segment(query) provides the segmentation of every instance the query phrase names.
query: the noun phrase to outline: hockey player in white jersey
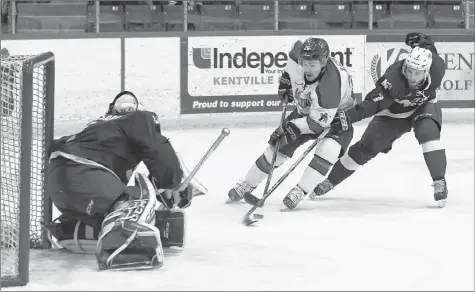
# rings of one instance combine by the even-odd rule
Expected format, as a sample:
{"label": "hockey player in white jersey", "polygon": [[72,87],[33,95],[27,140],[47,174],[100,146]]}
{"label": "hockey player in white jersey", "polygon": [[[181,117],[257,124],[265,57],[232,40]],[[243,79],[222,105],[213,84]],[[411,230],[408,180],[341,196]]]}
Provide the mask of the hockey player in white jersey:
{"label": "hockey player in white jersey", "polygon": [[253,163],[243,180],[239,181],[236,187],[232,188],[228,194],[230,201],[240,201],[246,192],[250,193],[262,182],[266,179],[269,173],[276,142],[280,139],[280,144],[274,166],[278,167],[293,156],[295,150],[308,141],[318,138],[327,128],[331,128],[317,146],[313,158],[305,170],[299,182],[290,191],[283,200],[284,205],[290,210],[294,209],[304,197],[312,192],[319,182],[323,180],[331,167],[346,150],[353,137],[353,128],[342,131],[341,124],[333,129],[332,124],[339,124],[340,116],[337,112],[341,112],[354,106],[356,102],[353,97],[351,77],[342,65],[330,56],[330,48],[324,39],[311,37],[303,43],[297,40],[289,54],[289,61],[285,71],[281,77],[278,92],[281,99],[296,103],[296,108],[272,134],[269,140],[269,145],[262,155]]}

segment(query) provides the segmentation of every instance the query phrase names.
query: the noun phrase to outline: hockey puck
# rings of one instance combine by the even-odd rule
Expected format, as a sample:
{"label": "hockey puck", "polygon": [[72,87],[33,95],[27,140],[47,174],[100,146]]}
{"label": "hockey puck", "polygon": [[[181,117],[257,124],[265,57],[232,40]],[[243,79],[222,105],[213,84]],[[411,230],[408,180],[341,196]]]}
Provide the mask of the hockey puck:
{"label": "hockey puck", "polygon": [[256,219],[263,219],[264,217],[264,215],[260,214],[255,214],[252,216]]}

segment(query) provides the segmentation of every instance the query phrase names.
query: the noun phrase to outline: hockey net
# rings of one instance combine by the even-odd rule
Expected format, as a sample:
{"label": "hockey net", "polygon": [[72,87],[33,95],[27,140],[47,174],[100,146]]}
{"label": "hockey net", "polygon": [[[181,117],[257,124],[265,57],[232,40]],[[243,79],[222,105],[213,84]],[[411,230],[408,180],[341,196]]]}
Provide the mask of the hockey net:
{"label": "hockey net", "polygon": [[45,193],[46,179],[45,167],[47,163],[46,150],[53,137],[54,85],[54,55],[50,53],[46,53],[36,56],[2,56],[0,69],[1,79],[1,127],[0,156],[1,172],[0,176],[1,194],[1,286],[15,286],[24,285],[28,282],[29,254],[29,248],[46,248],[50,246],[47,237],[41,226],[41,222],[51,220],[51,205]]}

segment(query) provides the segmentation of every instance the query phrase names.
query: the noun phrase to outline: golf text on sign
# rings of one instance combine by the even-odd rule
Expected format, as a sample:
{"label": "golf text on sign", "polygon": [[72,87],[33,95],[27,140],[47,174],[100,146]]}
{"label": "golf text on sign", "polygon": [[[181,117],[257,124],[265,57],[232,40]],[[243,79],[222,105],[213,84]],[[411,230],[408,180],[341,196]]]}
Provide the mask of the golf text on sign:
{"label": "golf text on sign", "polygon": [[[446,65],[446,72],[441,85],[438,90],[437,97],[440,100],[474,100],[474,73],[473,69],[474,63],[474,44],[469,42],[437,42],[436,44],[439,55],[444,61]],[[367,42],[366,47],[367,51],[366,68],[366,91],[371,90],[368,85],[378,80],[390,64],[405,58],[409,52],[409,48],[403,44],[392,42],[385,43]]]}
{"label": "golf text on sign", "polygon": [[[288,53],[294,43],[298,40],[304,40],[310,36],[257,36],[255,37],[230,37],[222,38],[204,37],[188,38],[188,93],[193,100],[191,104],[193,109],[214,109],[222,109],[214,112],[224,112],[243,111],[238,109],[246,109],[246,111],[254,111],[277,110],[279,101],[262,97],[276,94],[279,78],[285,69],[289,58]],[[355,73],[358,66],[363,67],[364,36],[325,36],[332,50],[331,55],[343,65],[354,78],[356,92],[363,92],[363,76]],[[208,98],[215,96],[215,99]]]}

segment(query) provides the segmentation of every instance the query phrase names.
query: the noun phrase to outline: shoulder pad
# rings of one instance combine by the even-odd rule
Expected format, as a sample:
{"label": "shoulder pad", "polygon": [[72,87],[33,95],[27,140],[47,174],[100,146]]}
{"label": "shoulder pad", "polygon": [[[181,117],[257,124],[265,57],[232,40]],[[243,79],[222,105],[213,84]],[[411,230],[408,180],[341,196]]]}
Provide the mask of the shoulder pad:
{"label": "shoulder pad", "polygon": [[342,84],[340,72],[333,62],[329,61],[327,65],[326,70],[321,79],[318,86],[316,87],[316,91],[318,98],[319,105],[323,108],[328,109],[336,108],[339,106],[341,98],[341,88]]}

